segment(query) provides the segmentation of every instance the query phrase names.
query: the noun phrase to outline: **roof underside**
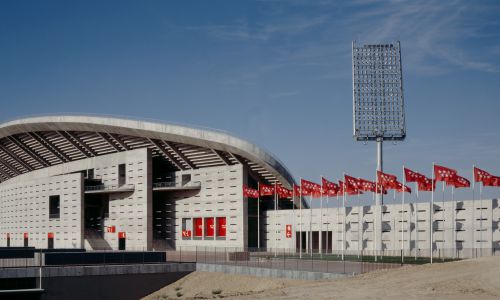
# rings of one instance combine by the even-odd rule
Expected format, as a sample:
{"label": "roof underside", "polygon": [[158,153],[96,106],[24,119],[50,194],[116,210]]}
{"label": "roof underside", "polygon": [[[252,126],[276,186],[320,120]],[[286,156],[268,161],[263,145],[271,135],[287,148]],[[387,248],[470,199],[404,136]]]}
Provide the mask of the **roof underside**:
{"label": "roof underside", "polygon": [[263,167],[241,156],[230,152],[164,140],[101,132],[81,131],[34,131],[15,134],[0,139],[0,182],[24,173],[47,167],[72,161],[141,148],[150,148],[154,157],[161,157],[167,161],[173,169],[178,170],[198,169],[208,167],[242,164],[247,165],[259,178],[269,182],[277,181],[276,177]]}

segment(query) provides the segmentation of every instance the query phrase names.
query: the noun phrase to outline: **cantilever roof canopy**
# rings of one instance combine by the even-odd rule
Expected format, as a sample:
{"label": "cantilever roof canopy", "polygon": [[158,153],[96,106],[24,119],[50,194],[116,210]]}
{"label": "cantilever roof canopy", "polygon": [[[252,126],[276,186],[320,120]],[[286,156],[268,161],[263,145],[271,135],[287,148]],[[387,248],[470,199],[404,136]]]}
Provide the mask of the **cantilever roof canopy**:
{"label": "cantilever roof canopy", "polygon": [[150,148],[154,156],[162,156],[175,170],[184,170],[226,165],[243,164],[261,180],[271,183],[278,181],[290,189],[294,179],[284,165],[269,153],[249,142],[223,132],[177,125],[116,118],[89,116],[66,116],[37,117],[14,120],[0,125],[0,182],[34,170],[81,159],[140,148]]}

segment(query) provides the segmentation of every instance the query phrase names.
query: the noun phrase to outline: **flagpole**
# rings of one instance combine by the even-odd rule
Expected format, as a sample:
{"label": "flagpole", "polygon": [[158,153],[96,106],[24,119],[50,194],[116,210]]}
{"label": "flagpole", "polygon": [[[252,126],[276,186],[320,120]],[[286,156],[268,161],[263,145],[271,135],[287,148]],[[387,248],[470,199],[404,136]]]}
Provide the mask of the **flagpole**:
{"label": "flagpole", "polygon": [[257,240],[258,251],[260,251],[260,182],[258,182],[258,195],[257,212],[257,226],[258,230],[257,234],[258,242]]}
{"label": "flagpole", "polygon": [[[443,230],[445,230],[445,219],[446,221],[445,214],[445,199],[444,194],[445,196],[445,181],[442,181],[442,208]],[[441,245],[442,245],[443,249],[443,256],[444,254],[444,248],[446,237],[445,231],[443,231],[443,241]]]}
{"label": "flagpole", "polygon": [[[292,212],[293,220],[292,225],[293,227],[292,232],[296,231],[296,227],[295,212],[294,208],[295,206],[295,185],[296,184],[292,183]],[[295,245],[296,243],[296,235],[295,233],[294,237]]]}
{"label": "flagpole", "polygon": [[[320,256],[322,259],[323,250],[322,252],[323,246],[323,234],[322,236],[323,230],[322,231],[323,223],[323,191],[320,191],[321,196],[320,201],[320,230],[319,239],[320,243],[319,244],[320,252]],[[321,177],[321,183],[322,185],[323,178],[322,174]]]}
{"label": "flagpole", "polygon": [[415,208],[415,217],[414,215],[415,223],[415,260],[417,259],[418,241],[419,243],[418,236],[418,209],[419,195],[418,182],[415,182],[416,197]]}
{"label": "flagpole", "polygon": [[275,181],[274,192],[274,203],[275,214],[274,235],[275,239],[274,244],[274,248],[275,258],[277,255],[277,237],[278,233],[277,226],[278,208],[278,204],[277,187],[277,181]]}
{"label": "flagpole", "polygon": [[[378,206],[377,199],[379,199],[378,195],[375,195],[375,205],[373,222],[374,230],[374,253],[375,251],[374,259],[376,263],[378,259],[377,257],[378,255],[377,251],[378,249],[378,243],[377,236],[378,228],[377,224],[378,218]],[[377,171],[376,172],[376,191],[378,191],[379,187],[379,183]],[[383,193],[383,188],[380,187],[380,192],[382,196]]]}
{"label": "flagpole", "polygon": [[345,244],[345,234],[346,218],[345,199],[346,198],[345,191],[345,184],[344,182],[343,193],[342,205],[343,209],[343,216],[342,235],[342,260],[344,260]]}
{"label": "flagpole", "polygon": [[[397,242],[396,237],[397,239],[396,228],[396,217],[395,214],[393,219],[394,237],[394,242],[393,251],[395,251]],[[396,207],[396,189],[394,189],[393,192],[393,199],[394,207]]]}
{"label": "flagpole", "polygon": [[[373,228],[374,238],[373,247],[372,247],[376,258],[375,249],[376,251],[376,240],[375,221],[374,219],[372,226],[373,224]],[[375,193],[372,194],[372,201],[375,205],[376,203],[376,196],[378,188],[376,183],[376,189]],[[376,205],[375,206],[376,208]]]}
{"label": "flagpole", "polygon": [[329,223],[330,225],[329,218],[330,216],[329,211],[330,213],[329,206],[329,195],[327,191],[326,207],[327,213],[328,218],[326,219],[328,220],[326,234],[326,254],[330,253],[329,252],[329,239],[328,235],[329,231]]}
{"label": "flagpole", "polygon": [[403,265],[404,261],[404,208],[405,192],[406,178],[404,170],[404,164],[403,167],[403,179],[402,196],[401,215],[401,232],[402,230],[401,237],[401,262]]}
{"label": "flagpole", "polygon": [[455,225],[456,227],[455,221],[456,205],[454,197],[454,187],[453,185],[451,190],[452,200],[452,238],[453,248],[452,246],[453,252],[453,258],[456,258],[456,234]]}
{"label": "flagpole", "polygon": [[337,214],[335,230],[336,230],[336,241],[337,255],[340,250],[339,243],[338,244],[339,233],[338,228],[340,212],[340,206],[341,208],[338,192],[336,193],[337,203]]}
{"label": "flagpole", "polygon": [[431,185],[432,190],[431,199],[431,203],[429,212],[430,216],[429,220],[430,222],[430,231],[429,229],[430,236],[429,240],[430,246],[430,262],[432,265],[433,261],[433,220],[434,208],[433,210],[434,202],[434,179],[435,181],[434,167],[435,163],[433,162],[432,174]]}
{"label": "flagpole", "polygon": [[359,258],[362,246],[361,244],[362,242],[362,237],[361,233],[362,231],[362,227],[360,233],[360,226],[361,222],[360,215],[360,206],[361,202],[360,197],[360,191],[358,187],[358,189],[358,225],[358,258]]}
{"label": "flagpole", "polygon": [[472,220],[471,225],[472,223],[471,229],[472,227],[472,242],[471,257],[475,256],[474,255],[474,250],[476,246],[475,237],[475,202],[474,198],[475,196],[475,177],[474,175],[475,165],[473,165],[472,176]]}
{"label": "flagpole", "polygon": [[302,219],[302,178],[300,178],[300,183],[299,196],[299,200],[300,204],[299,208],[300,220],[299,218],[300,226],[300,230],[299,243],[300,241],[299,248],[299,257],[302,258]]}
{"label": "flagpole", "polygon": [[309,226],[308,239],[309,243],[308,243],[310,254],[311,258],[312,256],[313,258],[312,236],[313,238],[312,229],[312,216],[313,218],[312,211],[313,193],[311,190],[310,200],[310,204],[309,202],[310,207],[309,209],[310,213],[309,218]]}
{"label": "flagpole", "polygon": [[480,254],[482,257],[483,250],[482,252],[483,246],[482,236],[483,224],[483,206],[482,191],[484,183],[481,180],[479,187],[480,208],[480,234],[479,238],[480,244]]}

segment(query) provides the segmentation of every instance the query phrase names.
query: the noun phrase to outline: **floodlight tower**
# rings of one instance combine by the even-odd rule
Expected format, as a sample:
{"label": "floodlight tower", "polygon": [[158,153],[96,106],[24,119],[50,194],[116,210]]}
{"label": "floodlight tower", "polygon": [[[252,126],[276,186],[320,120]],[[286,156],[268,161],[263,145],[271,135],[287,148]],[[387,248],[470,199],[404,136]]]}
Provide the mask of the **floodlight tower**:
{"label": "floodlight tower", "polygon": [[[387,140],[394,141],[401,141],[405,139],[406,133],[403,91],[400,41],[384,44],[369,44],[358,47],[354,40],[352,44],[353,96],[353,136],[358,141],[377,141],[377,170],[383,171],[383,141]],[[376,197],[376,205],[382,204],[384,194],[378,193]]]}

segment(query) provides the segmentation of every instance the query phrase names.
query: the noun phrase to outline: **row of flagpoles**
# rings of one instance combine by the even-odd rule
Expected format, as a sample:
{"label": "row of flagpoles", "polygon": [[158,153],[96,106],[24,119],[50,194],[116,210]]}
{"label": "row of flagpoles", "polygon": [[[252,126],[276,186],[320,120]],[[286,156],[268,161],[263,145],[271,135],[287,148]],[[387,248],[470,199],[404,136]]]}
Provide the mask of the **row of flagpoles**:
{"label": "row of flagpoles", "polygon": [[[260,249],[260,196],[274,196],[274,210],[278,209],[277,201],[281,198],[292,198],[294,203],[295,197],[310,196],[314,198],[321,198],[320,208],[323,209],[323,197],[336,197],[343,196],[342,208],[345,209],[346,196],[363,194],[363,192],[372,192],[376,194],[387,194],[388,190],[393,190],[402,194],[402,207],[401,214],[403,219],[404,196],[405,192],[411,193],[411,188],[406,185],[407,182],[414,182],[418,202],[418,191],[425,191],[432,192],[431,201],[431,208],[434,208],[434,193],[436,189],[436,182],[441,181],[444,190],[445,184],[452,187],[452,201],[454,201],[454,188],[468,188],[472,185],[469,180],[459,175],[455,169],[433,164],[432,173],[432,178],[411,170],[403,166],[403,183],[399,182],[397,176],[379,171],[377,171],[376,182],[344,174],[344,181],[340,180],[336,183],[328,180],[321,176],[321,184],[300,178],[300,186],[293,184],[292,190],[277,184],[269,185],[258,183],[257,189],[243,185],[243,197],[258,199],[257,206],[257,245]],[[500,187],[500,176],[493,175],[483,170],[473,166],[473,190],[475,182],[481,183],[480,188],[480,200],[482,197],[482,186]],[[432,264],[433,214],[430,210],[430,259]],[[302,256],[302,212],[301,212],[299,244],[300,256]],[[342,256],[344,256],[345,240],[345,215],[342,242]],[[402,230],[401,250],[404,250],[404,230]],[[302,210],[302,201],[299,199],[299,209]],[[375,244],[378,242],[375,235]],[[320,214],[322,219],[322,210]]]}

